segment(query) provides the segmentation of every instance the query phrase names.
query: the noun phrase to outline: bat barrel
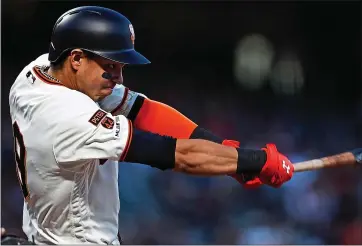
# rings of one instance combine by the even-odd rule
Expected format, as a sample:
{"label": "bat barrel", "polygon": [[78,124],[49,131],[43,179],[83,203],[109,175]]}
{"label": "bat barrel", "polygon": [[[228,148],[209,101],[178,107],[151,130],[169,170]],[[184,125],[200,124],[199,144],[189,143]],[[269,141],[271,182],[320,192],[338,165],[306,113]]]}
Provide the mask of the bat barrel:
{"label": "bat barrel", "polygon": [[316,170],[324,168],[348,166],[354,165],[356,167],[357,163],[361,163],[362,156],[362,152],[361,149],[360,149],[349,152],[346,152],[339,154],[317,159],[296,163],[294,165],[294,172],[300,172],[305,171]]}

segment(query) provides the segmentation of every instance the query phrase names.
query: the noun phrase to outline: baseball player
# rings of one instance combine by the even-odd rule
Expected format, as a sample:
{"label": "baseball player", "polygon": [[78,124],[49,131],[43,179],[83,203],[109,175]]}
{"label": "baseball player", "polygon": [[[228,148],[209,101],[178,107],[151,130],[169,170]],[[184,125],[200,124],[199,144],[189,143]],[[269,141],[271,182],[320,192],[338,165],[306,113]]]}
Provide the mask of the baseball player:
{"label": "baseball player", "polygon": [[25,200],[23,212],[23,229],[29,240],[37,244],[67,244],[90,243],[119,245],[121,240],[117,237],[119,204],[118,193],[118,162],[122,161],[145,164],[161,170],[170,170],[199,175],[231,175],[244,184],[243,175],[252,175],[251,185],[263,183],[275,187],[279,187],[293,176],[293,164],[271,144],[267,144],[265,148],[258,150],[240,149],[237,141],[223,140],[197,125],[171,107],[152,100],[123,86],[122,69],[128,64],[148,64],[148,60],[134,49],[135,34],[131,23],[126,17],[110,9],[93,6],[74,8],[66,12],[56,22],[53,29],[48,54],[42,55],[26,66],[19,74],[11,88],[9,98],[10,110],[13,126],[16,169]]}

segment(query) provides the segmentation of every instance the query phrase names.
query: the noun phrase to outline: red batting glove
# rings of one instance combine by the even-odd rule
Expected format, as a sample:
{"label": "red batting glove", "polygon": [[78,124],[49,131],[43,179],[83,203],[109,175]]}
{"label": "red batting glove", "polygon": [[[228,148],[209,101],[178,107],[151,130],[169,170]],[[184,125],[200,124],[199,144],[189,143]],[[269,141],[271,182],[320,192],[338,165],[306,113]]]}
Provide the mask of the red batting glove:
{"label": "red batting glove", "polygon": [[[257,188],[262,185],[262,183],[259,178],[260,177],[247,175],[241,174],[231,174],[230,176],[236,180],[246,188]],[[224,145],[233,147],[238,148],[240,147],[240,142],[233,140],[225,140],[221,143]]]}
{"label": "red batting glove", "polygon": [[278,188],[284,183],[288,181],[292,178],[294,170],[294,166],[287,157],[280,153],[278,151],[274,144],[267,144],[263,150],[266,151],[267,156],[267,160],[260,173],[259,177],[262,183],[269,185],[273,187]]}
{"label": "red batting glove", "polygon": [[240,146],[240,142],[235,140],[223,140],[222,145],[230,146],[232,147],[239,148]]}
{"label": "red batting glove", "polygon": [[246,188],[256,188],[260,187],[263,183],[260,181],[259,177],[255,176],[249,176],[242,174],[231,174],[227,176],[229,176],[233,177],[235,179]]}

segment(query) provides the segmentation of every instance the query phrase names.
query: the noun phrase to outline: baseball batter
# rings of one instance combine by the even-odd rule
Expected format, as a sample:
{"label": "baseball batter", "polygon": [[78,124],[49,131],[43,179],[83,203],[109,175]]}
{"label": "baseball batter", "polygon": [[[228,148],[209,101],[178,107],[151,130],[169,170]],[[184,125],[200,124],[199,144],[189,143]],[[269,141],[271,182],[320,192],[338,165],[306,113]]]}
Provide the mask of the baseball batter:
{"label": "baseball batter", "polygon": [[293,167],[288,158],[278,152],[274,144],[267,144],[265,148],[258,150],[240,149],[237,141],[224,140],[199,126],[171,107],[150,99],[123,86],[122,69],[129,64],[146,64],[150,61],[134,49],[135,35],[133,27],[129,20],[118,12],[105,8],[93,6],[74,8],[66,12],[55,22],[48,53],[40,56],[25,67],[17,77],[10,91],[9,100],[14,136],[14,146],[17,173],[24,197],[23,228],[29,240],[37,244],[77,244],[81,243],[112,244],[117,245],[121,243],[118,237],[118,214],[120,207],[118,196],[118,161],[146,164],[161,170],[169,169],[180,172],[203,175],[230,175],[248,188],[264,184],[277,188],[293,177]]}

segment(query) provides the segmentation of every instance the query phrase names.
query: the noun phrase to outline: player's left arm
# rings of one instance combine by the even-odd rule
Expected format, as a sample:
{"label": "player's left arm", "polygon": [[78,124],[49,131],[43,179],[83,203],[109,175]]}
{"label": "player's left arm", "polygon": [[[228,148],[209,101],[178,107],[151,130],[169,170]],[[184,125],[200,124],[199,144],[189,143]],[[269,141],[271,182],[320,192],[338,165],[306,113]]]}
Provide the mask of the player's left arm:
{"label": "player's left arm", "polygon": [[[206,129],[201,127],[176,109],[164,103],[149,99],[144,95],[130,90],[122,85],[117,85],[112,94],[99,103],[102,108],[115,115],[122,114],[132,121],[135,128],[162,135],[171,136],[175,138],[180,138],[203,139],[235,147],[238,147],[238,142],[234,141],[225,140]],[[241,183],[247,182],[250,187],[258,186],[261,182],[253,177],[242,175],[237,176],[232,176]]]}
{"label": "player's left arm", "polygon": [[148,98],[144,95],[133,91],[122,85],[116,85],[111,95],[108,96],[99,103],[100,107],[104,110],[116,115],[123,115],[132,121],[135,128],[157,134],[171,136],[175,138],[196,138],[209,140],[221,144],[224,140],[223,138],[219,137],[207,130],[202,128],[190,119],[174,108],[168,105]]}

